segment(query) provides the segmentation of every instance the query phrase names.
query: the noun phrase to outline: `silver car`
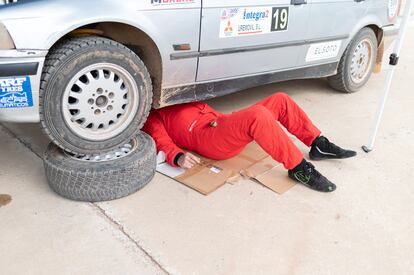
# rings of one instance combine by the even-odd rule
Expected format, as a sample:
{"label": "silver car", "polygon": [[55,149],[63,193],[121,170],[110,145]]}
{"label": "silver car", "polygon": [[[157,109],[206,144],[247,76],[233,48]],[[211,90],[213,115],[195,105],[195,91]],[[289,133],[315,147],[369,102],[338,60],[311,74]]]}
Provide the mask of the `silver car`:
{"label": "silver car", "polygon": [[382,58],[383,38],[388,28],[394,25],[401,5],[400,0],[158,0],[123,1],[107,0],[21,0],[0,7],[0,121],[23,122],[40,122],[46,134],[59,146],[69,152],[80,154],[96,153],[113,149],[132,137],[143,125],[151,107],[157,108],[180,103],[202,100],[227,94],[258,85],[292,79],[328,77],[328,83],[335,89],[345,92],[355,92],[367,82],[375,66]]}

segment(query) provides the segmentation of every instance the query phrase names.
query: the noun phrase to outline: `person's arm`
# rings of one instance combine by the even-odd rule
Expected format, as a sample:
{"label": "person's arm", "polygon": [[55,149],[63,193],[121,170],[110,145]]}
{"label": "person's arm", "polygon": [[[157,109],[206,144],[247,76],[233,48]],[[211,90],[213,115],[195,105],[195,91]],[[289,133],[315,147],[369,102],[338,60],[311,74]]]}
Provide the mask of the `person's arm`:
{"label": "person's arm", "polygon": [[178,161],[180,157],[186,153],[175,144],[168,134],[162,121],[159,115],[156,111],[151,111],[149,116],[142,130],[151,136],[154,140],[157,148],[157,152],[162,151],[166,154],[166,162],[173,166],[178,166]]}

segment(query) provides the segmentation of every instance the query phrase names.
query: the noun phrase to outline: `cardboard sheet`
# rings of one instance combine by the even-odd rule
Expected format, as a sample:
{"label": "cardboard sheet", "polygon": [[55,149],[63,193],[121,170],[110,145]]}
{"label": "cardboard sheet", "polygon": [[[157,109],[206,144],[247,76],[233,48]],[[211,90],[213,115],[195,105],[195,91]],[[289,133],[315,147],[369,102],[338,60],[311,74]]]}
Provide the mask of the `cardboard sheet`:
{"label": "cardboard sheet", "polygon": [[157,171],[205,195],[208,195],[227,183],[234,184],[243,177],[248,178],[263,185],[278,194],[282,194],[294,186],[296,184],[289,179],[286,172],[283,167],[269,156],[255,143],[251,143],[238,155],[230,159],[221,161],[216,161],[202,158],[202,163],[191,169],[187,170],[170,166],[165,161],[165,157],[161,151],[157,158]]}
{"label": "cardboard sheet", "polygon": [[226,183],[228,178],[232,177],[232,170],[224,170],[218,167],[214,166],[198,166],[175,178],[178,181],[199,192],[205,195],[207,195],[211,193]]}

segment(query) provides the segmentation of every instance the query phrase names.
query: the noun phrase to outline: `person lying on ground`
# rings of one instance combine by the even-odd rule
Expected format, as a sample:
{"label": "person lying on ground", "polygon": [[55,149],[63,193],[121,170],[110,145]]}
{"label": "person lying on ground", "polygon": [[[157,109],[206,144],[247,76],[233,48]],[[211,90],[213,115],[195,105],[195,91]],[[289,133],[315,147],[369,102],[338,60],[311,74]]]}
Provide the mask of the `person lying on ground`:
{"label": "person lying on ground", "polygon": [[303,110],[287,95],[283,93],[276,93],[247,108],[228,114],[218,112],[205,103],[199,102],[188,103],[171,106],[151,111],[143,130],[153,138],[156,144],[157,150],[165,153],[167,162],[171,165],[188,169],[200,163],[200,159],[194,155],[183,150],[191,151],[209,159],[218,160],[224,160],[238,155],[248,143],[254,141],[275,160],[283,164],[287,170],[290,178],[315,190],[323,192],[333,192],[337,186],[319,173],[311,163],[305,160],[301,152],[283,130],[277,121],[306,145],[311,148],[309,155],[311,160],[334,159],[342,159],[355,156],[356,152],[340,148],[321,135],[321,131],[314,125]]}

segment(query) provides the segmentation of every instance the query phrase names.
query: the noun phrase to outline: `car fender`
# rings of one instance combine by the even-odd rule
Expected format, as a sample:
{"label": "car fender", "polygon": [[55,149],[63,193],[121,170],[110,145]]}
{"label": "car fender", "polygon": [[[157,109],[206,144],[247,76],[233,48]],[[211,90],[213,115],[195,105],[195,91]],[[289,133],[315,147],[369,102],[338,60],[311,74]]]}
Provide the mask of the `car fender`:
{"label": "car fender", "polygon": [[[65,9],[60,9],[58,14],[52,12],[56,10],[56,3],[52,4],[45,1],[38,2],[29,2],[14,6],[6,7],[0,10],[0,21],[5,25],[13,40],[17,49],[31,49],[48,50],[60,39],[72,31],[87,25],[96,23],[107,22],[122,23],[138,29],[147,34],[159,48],[160,52],[163,52],[162,45],[168,45],[161,34],[159,30],[160,26],[155,25],[153,20],[143,11],[132,9],[126,9],[127,6],[111,4],[107,1],[101,5],[105,4],[105,8],[101,8],[95,11],[92,17],[89,12],[79,14],[78,9],[71,9],[66,6]],[[85,10],[92,8],[91,2],[95,4],[99,1],[84,1]],[[37,11],[43,7],[45,10],[50,9],[50,13]],[[110,14],[107,9],[111,9]]]}
{"label": "car fender", "polygon": [[353,39],[360,30],[367,26],[371,26],[374,25],[381,29],[384,24],[383,23],[379,17],[374,14],[367,14],[364,18],[355,25],[350,34],[350,41]]}
{"label": "car fender", "polygon": [[[381,26],[385,25],[383,23],[379,17],[373,14],[366,14],[353,28],[349,35],[348,39],[347,39],[345,44],[342,47],[339,57],[342,57],[345,51],[348,46],[352,41],[359,31],[365,27],[370,26],[376,26],[381,29]],[[380,41],[377,42],[380,43]]]}

